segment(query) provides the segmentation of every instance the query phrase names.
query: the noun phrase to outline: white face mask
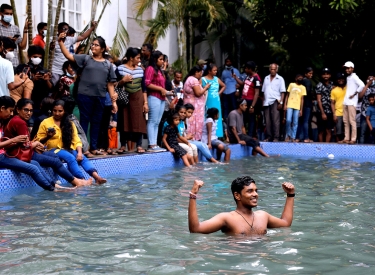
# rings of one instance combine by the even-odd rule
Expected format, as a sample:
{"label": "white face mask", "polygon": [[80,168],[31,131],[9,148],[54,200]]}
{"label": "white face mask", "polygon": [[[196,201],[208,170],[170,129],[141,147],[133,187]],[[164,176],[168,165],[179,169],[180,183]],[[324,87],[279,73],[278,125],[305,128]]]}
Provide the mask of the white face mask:
{"label": "white face mask", "polygon": [[11,60],[15,57],[14,52],[10,51],[11,52],[7,52],[6,57],[6,59]]}
{"label": "white face mask", "polygon": [[8,22],[6,23],[10,23],[12,21],[13,17],[12,15],[3,15],[3,21]]}
{"label": "white face mask", "polygon": [[38,57],[34,58],[31,58],[32,63],[37,66],[38,65],[41,63],[42,59]]}
{"label": "white face mask", "polygon": [[45,37],[47,34],[47,30],[43,30],[43,36]]}

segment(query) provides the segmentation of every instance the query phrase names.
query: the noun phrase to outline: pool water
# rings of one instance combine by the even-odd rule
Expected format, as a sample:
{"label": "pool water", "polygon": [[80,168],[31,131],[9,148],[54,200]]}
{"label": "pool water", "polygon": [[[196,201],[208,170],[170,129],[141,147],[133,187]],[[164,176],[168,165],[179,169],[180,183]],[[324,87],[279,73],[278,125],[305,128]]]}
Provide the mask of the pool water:
{"label": "pool water", "polygon": [[[0,204],[0,274],[205,274],[375,274],[374,173],[374,164],[370,162],[358,162],[351,160],[308,159],[283,157],[270,159],[249,157],[239,160],[233,160],[229,165],[201,164],[190,169],[182,167],[138,175],[110,177],[107,185],[82,188],[70,193],[42,191],[32,188],[10,195],[3,194]],[[280,217],[285,201],[285,194],[280,186],[283,181],[290,181],[296,185],[295,211],[292,228],[269,229],[267,235],[260,237],[227,236],[220,232],[208,235],[189,233],[187,223],[188,194],[195,178],[206,181],[197,200],[200,220],[208,219],[219,212],[235,210],[235,204],[230,189],[230,182],[239,175],[250,175],[255,179],[259,190],[258,208]]]}

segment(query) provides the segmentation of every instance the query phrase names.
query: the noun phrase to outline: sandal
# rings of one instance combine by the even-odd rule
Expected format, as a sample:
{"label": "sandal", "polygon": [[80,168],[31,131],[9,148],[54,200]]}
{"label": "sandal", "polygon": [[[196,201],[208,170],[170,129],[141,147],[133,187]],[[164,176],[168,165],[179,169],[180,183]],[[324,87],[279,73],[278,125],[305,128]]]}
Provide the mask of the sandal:
{"label": "sandal", "polygon": [[108,154],[100,150],[96,150],[89,152],[95,156],[104,156]]}
{"label": "sandal", "polygon": [[126,152],[124,147],[122,147],[116,151],[118,155],[119,154],[125,154]]}
{"label": "sandal", "polygon": [[83,154],[87,157],[85,158],[94,158],[95,156],[91,153],[88,151]]}
{"label": "sandal", "polygon": [[303,141],[305,142],[303,143],[313,143],[313,141],[309,139],[307,139]]}
{"label": "sandal", "polygon": [[141,154],[145,153],[145,151],[142,147],[137,147],[136,152],[136,153]]}
{"label": "sandal", "polygon": [[117,155],[119,154],[115,151],[110,149],[107,149],[106,152],[108,155]]}

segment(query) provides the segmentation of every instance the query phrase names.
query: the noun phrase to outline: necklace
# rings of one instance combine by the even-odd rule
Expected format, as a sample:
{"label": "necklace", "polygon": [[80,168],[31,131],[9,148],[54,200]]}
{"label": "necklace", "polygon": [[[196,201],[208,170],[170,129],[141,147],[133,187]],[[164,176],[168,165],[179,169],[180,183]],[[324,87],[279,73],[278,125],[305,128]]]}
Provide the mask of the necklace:
{"label": "necklace", "polygon": [[248,221],[247,221],[245,217],[236,210],[234,211],[239,214],[245,221],[250,227],[252,229],[253,229],[254,217],[254,212],[252,212],[252,218],[253,216],[252,220],[252,224],[250,225]]}

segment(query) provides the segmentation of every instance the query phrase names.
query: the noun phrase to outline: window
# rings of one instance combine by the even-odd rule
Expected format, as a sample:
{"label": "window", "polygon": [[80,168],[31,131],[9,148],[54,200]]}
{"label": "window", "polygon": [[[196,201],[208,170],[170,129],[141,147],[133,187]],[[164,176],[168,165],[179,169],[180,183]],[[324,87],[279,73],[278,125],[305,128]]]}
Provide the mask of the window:
{"label": "window", "polygon": [[[63,0],[60,15],[59,22],[66,22],[78,32],[82,29],[82,22],[81,1],[83,0]],[[58,0],[53,0],[53,18],[55,18],[56,11]]]}

